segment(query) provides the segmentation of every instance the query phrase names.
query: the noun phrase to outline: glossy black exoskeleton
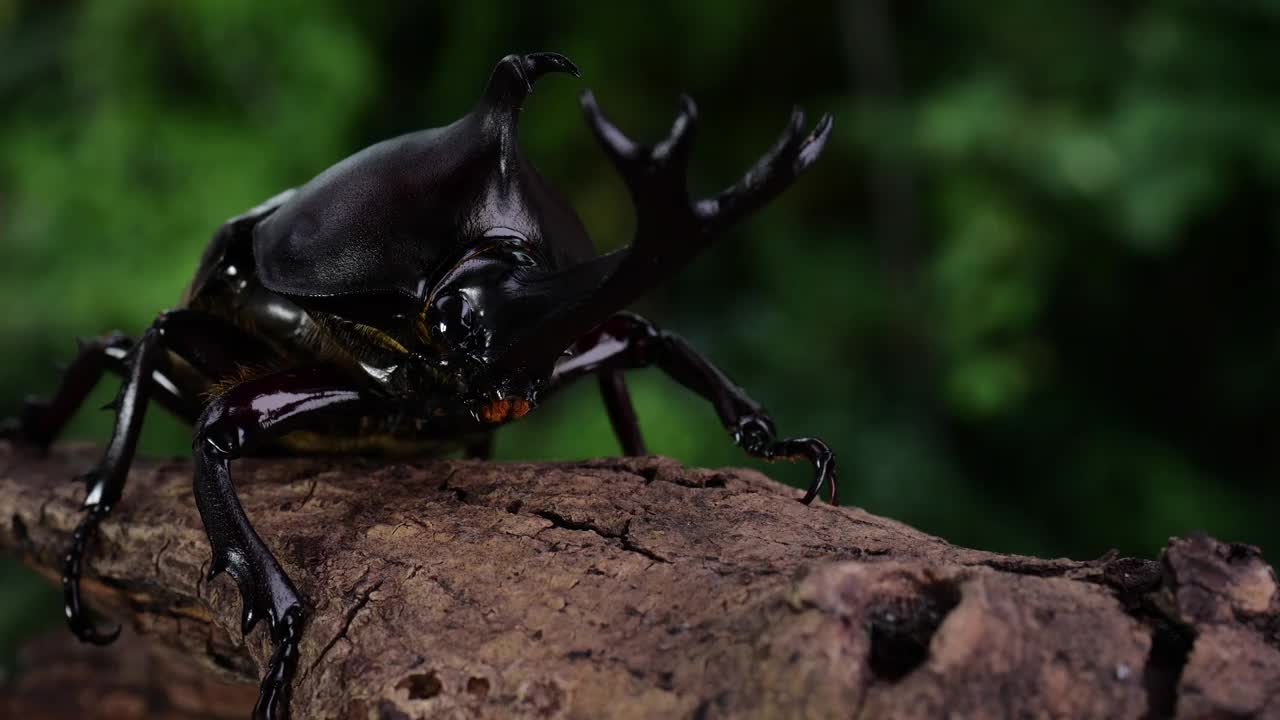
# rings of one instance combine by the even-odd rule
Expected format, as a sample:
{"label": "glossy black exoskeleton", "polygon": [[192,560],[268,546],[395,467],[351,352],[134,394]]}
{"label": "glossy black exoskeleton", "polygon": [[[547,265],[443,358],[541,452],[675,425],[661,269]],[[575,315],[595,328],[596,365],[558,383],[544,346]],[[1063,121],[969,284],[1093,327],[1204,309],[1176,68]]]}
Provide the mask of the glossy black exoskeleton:
{"label": "glossy black exoskeleton", "polygon": [[656,366],[711,403],[735,442],[757,458],[806,458],[816,466],[806,504],[826,486],[836,502],[832,451],[817,439],[778,439],[767,412],[683,340],[622,309],[677,271],[731,226],[781,192],[819,156],[832,126],[828,115],[807,135],[798,109],[781,138],[736,185],[711,198],[690,201],[685,178],[697,110],[686,97],[667,138],[653,146],[637,145],[604,117],[589,92],[581,97],[588,123],[628,185],[637,213],[637,230],[631,246],[599,257],[575,212],[532,166],[517,144],[516,122],[522,102],[540,76],[553,71],[579,74],[573,63],[556,53],[538,53],[501,59],[475,109],[447,127],[415,132],[374,145],[224,224],[214,236],[178,308],[161,313],[137,341],[116,333],[83,343],[54,397],[30,402],[4,433],[26,443],[49,445],[106,369],[125,377],[115,402],[116,427],[99,463],[86,474],[85,514],[67,553],[64,580],[67,622],[84,642],[109,643],[118,631],[101,634],[85,617],[78,586],[85,543],[120,498],[149,400],[156,400],[194,425],[195,498],[213,550],[210,578],[226,570],[236,581],[243,598],[243,632],[265,617],[275,646],[254,717],[284,717],[306,605],[246,516],[232,486],[229,462],[255,450],[441,452],[460,447],[473,456],[485,456],[493,429],[528,412],[546,394],[584,375],[596,375],[613,426],[627,455],[646,452],[621,373],[630,368]]}

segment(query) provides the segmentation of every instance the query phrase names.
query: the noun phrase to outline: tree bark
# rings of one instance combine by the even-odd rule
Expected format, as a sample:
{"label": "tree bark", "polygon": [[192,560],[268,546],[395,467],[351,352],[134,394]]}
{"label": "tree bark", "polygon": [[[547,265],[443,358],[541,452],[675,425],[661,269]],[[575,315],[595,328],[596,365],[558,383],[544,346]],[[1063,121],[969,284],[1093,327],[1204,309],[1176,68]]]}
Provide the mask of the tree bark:
{"label": "tree bark", "polygon": [[[544,464],[279,458],[237,461],[233,471],[246,512],[307,599],[310,611],[292,698],[297,718],[542,717],[586,718],[853,717],[1280,717],[1280,598],[1275,574],[1254,547],[1199,537],[1172,540],[1157,561],[1106,556],[1093,561],[1047,560],[966,549],[856,508],[806,507],[794,501],[799,494],[752,471],[691,469],[661,457]],[[192,498],[189,461],[137,461],[123,500],[90,546],[84,584],[89,603],[235,683],[254,681],[271,652],[264,627],[241,638],[239,597],[230,578],[204,581],[210,553]],[[0,443],[0,542],[52,579],[79,515],[80,489],[67,480],[92,464],[92,448],[63,447],[42,458]]]}

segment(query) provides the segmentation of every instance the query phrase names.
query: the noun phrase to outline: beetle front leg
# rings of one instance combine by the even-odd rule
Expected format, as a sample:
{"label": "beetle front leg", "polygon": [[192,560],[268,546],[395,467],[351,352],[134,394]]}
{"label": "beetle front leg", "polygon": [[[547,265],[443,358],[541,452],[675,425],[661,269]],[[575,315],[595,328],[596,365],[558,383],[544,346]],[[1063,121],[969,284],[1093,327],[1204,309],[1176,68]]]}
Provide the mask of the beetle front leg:
{"label": "beetle front leg", "polygon": [[493,455],[494,443],[494,435],[492,431],[476,437],[470,438],[463,443],[463,456],[468,459],[491,460]]}
{"label": "beetle front leg", "polygon": [[193,445],[196,469],[194,481],[195,501],[206,529],[213,552],[209,580],[226,570],[236,582],[242,598],[242,632],[247,634],[265,616],[275,648],[262,682],[254,717],[275,719],[288,717],[289,685],[296,667],[305,612],[298,591],[246,517],[231,480],[230,461],[273,439],[311,423],[349,416],[356,407],[372,404],[367,396],[342,384],[341,379],[321,369],[280,372],[237,385],[212,401],[198,420]]}
{"label": "beetle front leg", "polygon": [[213,558],[207,578],[211,580],[225,570],[236,582],[242,598],[242,633],[247,634],[263,616],[267,617],[274,651],[261,684],[259,699],[254,712],[254,718],[287,718],[288,688],[296,665],[304,614],[301,599],[289,578],[250,524],[236,496],[229,469],[230,452],[212,445],[210,440],[197,435],[197,443],[207,446],[195,450],[196,470],[194,485],[196,502],[213,549]]}
{"label": "beetle front leg", "polygon": [[678,382],[711,402],[722,422],[737,444],[750,454],[767,460],[804,458],[813,463],[816,472],[801,502],[809,504],[827,485],[831,504],[838,504],[834,453],[824,441],[814,438],[778,438],[773,421],[765,409],[678,335],[662,331],[641,316],[619,312],[578,343],[577,352],[558,363],[553,374],[553,385],[558,386],[589,373],[615,373],[622,369],[656,366]]}

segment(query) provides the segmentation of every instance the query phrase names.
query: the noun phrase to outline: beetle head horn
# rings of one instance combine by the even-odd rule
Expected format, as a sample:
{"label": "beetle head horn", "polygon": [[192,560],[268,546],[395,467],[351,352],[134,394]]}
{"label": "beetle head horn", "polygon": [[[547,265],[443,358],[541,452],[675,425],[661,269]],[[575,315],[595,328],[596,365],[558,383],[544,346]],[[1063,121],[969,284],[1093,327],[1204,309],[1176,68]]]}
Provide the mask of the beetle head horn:
{"label": "beetle head horn", "polygon": [[832,118],[825,114],[807,134],[803,111],[796,109],[778,141],[735,184],[713,196],[694,200],[687,195],[686,171],[698,112],[691,99],[684,98],[667,138],[654,145],[642,145],[630,139],[606,118],[588,91],[582,95],[582,105],[590,126],[629,188],[636,213],[636,232],[632,244],[611,253],[525,279],[522,295],[532,317],[497,358],[498,366],[545,368],[592,329],[688,264],[720,235],[788,188],[820,155],[832,130]]}

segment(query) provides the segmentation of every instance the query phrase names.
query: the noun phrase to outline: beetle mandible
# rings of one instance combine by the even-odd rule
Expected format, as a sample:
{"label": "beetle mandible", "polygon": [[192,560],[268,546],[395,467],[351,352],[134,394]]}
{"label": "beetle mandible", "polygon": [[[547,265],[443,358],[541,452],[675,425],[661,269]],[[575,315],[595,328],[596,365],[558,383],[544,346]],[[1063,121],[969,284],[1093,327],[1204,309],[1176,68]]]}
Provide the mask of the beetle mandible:
{"label": "beetle mandible", "polygon": [[84,342],[51,399],[27,402],[3,435],[39,447],[52,442],[105,370],[124,377],[114,403],[115,428],[99,462],[85,476],[84,513],[66,556],[63,582],[67,623],[83,642],[110,643],[120,631],[101,632],[87,618],[78,587],[85,545],[122,493],[148,403],[154,400],[193,425],[194,496],[213,551],[209,578],[227,571],[237,584],[243,601],[242,632],[266,618],[274,648],[254,713],[257,718],[284,718],[306,613],[305,602],[244,514],[231,481],[230,462],[256,450],[438,453],[462,447],[472,457],[486,457],[493,429],[528,413],[542,397],[578,378],[595,374],[613,427],[627,455],[646,453],[622,371],[654,365],[710,402],[735,442],[756,458],[809,459],[816,470],[802,502],[810,503],[826,485],[835,503],[835,458],[826,443],[814,438],[779,439],[767,411],[683,340],[623,308],[680,269],[733,225],[780,193],[819,157],[833,124],[826,114],[808,134],[797,108],[780,139],[737,183],[711,198],[690,200],[685,180],[697,111],[685,96],[668,136],[654,146],[638,145],[605,118],[589,90],[580,99],[589,126],[624,179],[636,208],[637,228],[630,246],[598,256],[577,214],[527,160],[517,141],[517,114],[537,79],[550,72],[580,73],[570,60],[553,52],[503,57],[473,111],[448,126],[406,134],[371,146],[224,224],[213,236],[179,305],[157,317],[137,340],[115,333]]}

